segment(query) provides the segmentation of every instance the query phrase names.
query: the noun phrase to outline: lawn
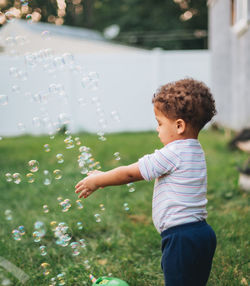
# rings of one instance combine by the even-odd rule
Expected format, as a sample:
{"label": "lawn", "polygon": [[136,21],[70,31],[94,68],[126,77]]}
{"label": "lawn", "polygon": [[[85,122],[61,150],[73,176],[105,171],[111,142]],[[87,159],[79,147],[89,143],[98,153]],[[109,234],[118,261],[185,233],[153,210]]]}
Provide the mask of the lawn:
{"label": "lawn", "polygon": [[[96,135],[84,134],[73,135],[80,138],[81,144],[69,149],[65,148],[64,135],[34,137],[28,136],[13,138],[5,138],[0,141],[0,178],[1,200],[0,223],[0,282],[9,279],[13,285],[22,285],[14,275],[15,270],[8,271],[3,267],[4,259],[14,264],[29,276],[25,285],[92,285],[87,275],[91,273],[95,276],[111,275],[127,281],[130,286],[163,286],[163,276],[160,266],[161,253],[160,246],[160,237],[152,224],[151,215],[151,203],[153,183],[141,182],[135,183],[135,192],[129,192],[129,186],[111,187],[96,192],[85,200],[81,201],[83,208],[79,209],[79,204],[76,203],[77,197],[74,192],[74,186],[83,177],[78,166],[79,146],[90,147],[94,159],[100,162],[103,171],[124,164],[133,163],[146,153],[150,153],[161,146],[155,132],[127,133],[107,135],[107,141],[99,141]],[[217,248],[212,270],[208,285],[225,286],[248,285],[249,281],[249,225],[249,196],[237,188],[237,168],[248,156],[242,152],[229,150],[227,146],[229,138],[223,131],[209,131],[202,132],[199,138],[207,156],[208,174],[208,221],[217,233]],[[54,228],[64,221],[65,234],[70,238],[69,245],[59,245]],[[26,174],[30,173],[28,165],[29,160],[38,160],[40,169],[33,174],[35,181],[29,184]],[[21,173],[21,183],[6,182],[5,173]],[[14,240],[12,231],[20,226],[24,226],[25,234],[17,233]],[[53,174],[54,169],[62,170],[62,178],[57,180]],[[64,162],[59,164],[55,156],[60,153],[64,155]],[[48,170],[51,176],[44,185],[44,170]],[[42,230],[45,235],[39,239],[33,232]],[[49,144],[50,152],[45,152],[44,144]],[[121,159],[117,161],[114,152],[119,152]],[[37,221],[43,223],[39,230]],[[46,270],[40,265],[47,266]],[[31,174],[29,180],[33,180]]]}

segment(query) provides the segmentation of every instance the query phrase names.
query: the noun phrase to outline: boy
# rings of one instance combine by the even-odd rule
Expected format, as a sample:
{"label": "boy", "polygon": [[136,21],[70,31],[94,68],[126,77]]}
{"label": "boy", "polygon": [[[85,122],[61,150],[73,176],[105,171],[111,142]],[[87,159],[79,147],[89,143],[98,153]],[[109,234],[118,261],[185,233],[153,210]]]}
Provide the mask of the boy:
{"label": "boy", "polygon": [[161,87],[153,97],[154,110],[156,119],[158,123],[157,131],[160,139],[164,146],[163,148],[143,157],[137,162],[128,166],[119,167],[107,172],[94,171],[76,185],[76,193],[80,193],[79,198],[86,198],[97,189],[113,185],[119,185],[141,180],[155,180],[152,208],[152,215],[154,224],[162,238],[162,266],[166,286],[201,286],[206,285],[210,272],[216,245],[216,237],[214,232],[205,220],[207,216],[206,207],[207,172],[204,153],[197,138],[200,131],[212,118],[216,113],[214,100],[208,88],[201,82],[191,79],[184,79],[179,81],[167,84]]}

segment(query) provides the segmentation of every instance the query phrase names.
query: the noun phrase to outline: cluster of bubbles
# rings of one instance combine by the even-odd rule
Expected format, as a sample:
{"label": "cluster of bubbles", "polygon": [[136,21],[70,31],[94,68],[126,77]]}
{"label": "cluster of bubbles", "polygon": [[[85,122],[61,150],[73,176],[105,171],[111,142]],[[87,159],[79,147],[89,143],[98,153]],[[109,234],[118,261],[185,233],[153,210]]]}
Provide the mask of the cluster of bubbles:
{"label": "cluster of bubbles", "polygon": [[69,211],[70,207],[71,209],[71,204],[70,199],[66,199],[64,200],[60,200],[59,203],[60,207],[61,205],[62,211],[62,212],[66,212]]}
{"label": "cluster of bubbles", "polygon": [[90,147],[82,146],[79,148],[80,155],[78,157],[78,165],[80,169],[81,174],[86,174],[94,170],[99,170],[101,167],[100,162],[97,161],[93,158]]}
{"label": "cluster of bubbles", "polygon": [[50,280],[50,282],[49,286],[53,286],[57,285],[61,286],[66,285],[65,278],[65,273],[63,272],[61,273],[59,273],[56,277],[52,277]]}
{"label": "cluster of bubbles", "polygon": [[18,228],[13,230],[12,231],[12,236],[14,240],[19,241],[20,241],[23,235],[25,235],[25,230],[24,226],[20,225],[22,226],[18,226]]}

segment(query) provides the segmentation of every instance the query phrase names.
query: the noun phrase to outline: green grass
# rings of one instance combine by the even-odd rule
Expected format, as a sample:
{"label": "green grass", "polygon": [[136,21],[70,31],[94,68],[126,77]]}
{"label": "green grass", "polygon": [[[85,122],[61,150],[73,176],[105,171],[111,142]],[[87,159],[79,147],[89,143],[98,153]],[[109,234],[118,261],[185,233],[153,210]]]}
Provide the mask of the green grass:
{"label": "green grass", "polygon": [[[56,135],[54,140],[47,137],[34,137],[26,136],[15,138],[4,138],[0,143],[0,190],[1,194],[0,229],[0,255],[20,268],[30,276],[25,285],[50,285],[50,279],[60,273],[65,272],[66,285],[91,285],[87,274],[92,273],[97,277],[110,273],[127,281],[130,286],[163,286],[163,276],[160,266],[161,253],[160,246],[160,236],[154,228],[151,218],[151,203],[153,183],[137,182],[135,193],[129,193],[127,186],[110,187],[96,192],[86,200],[82,200],[84,208],[80,210],[76,208],[74,186],[83,176],[79,171],[77,160],[79,153],[78,146],[72,149],[65,149],[64,136]],[[247,158],[246,154],[236,151],[230,151],[227,147],[228,137],[222,132],[203,131],[199,138],[205,151],[208,165],[208,221],[217,233],[217,248],[208,285],[225,286],[247,285],[249,269],[249,196],[237,188],[238,175],[236,167]],[[107,135],[108,141],[100,142],[95,135],[80,134],[82,145],[89,146],[95,159],[101,162],[102,169],[106,170],[120,165],[133,163],[146,153],[150,153],[161,146],[156,134],[152,132],[143,133],[127,133]],[[71,242],[84,238],[87,243],[86,249],[81,249],[80,255],[73,257],[70,246],[65,247],[57,246],[50,225],[50,221],[64,222],[68,224],[72,237]],[[63,175],[61,180],[52,180],[51,185],[45,186],[42,182],[42,172],[45,168],[52,173],[54,169],[62,169]],[[45,222],[47,233],[40,243],[34,243],[32,235],[35,221]],[[27,162],[34,158],[40,162],[39,172],[35,173],[36,181],[30,185],[25,177],[28,172]],[[70,199],[72,206],[68,212],[62,212],[57,200],[59,196]],[[25,227],[26,233],[19,242],[12,238],[11,231],[21,225]],[[6,172],[14,173],[19,172],[23,178],[21,183],[6,182],[5,177]],[[11,279],[13,285],[22,285],[13,275],[2,268],[0,274]],[[44,276],[40,266],[44,262],[50,264],[50,275]],[[56,160],[56,153],[64,153],[64,164],[58,164]],[[5,219],[5,209],[12,209],[13,219],[9,221]],[[40,245],[46,245],[48,254],[41,257],[39,250]],[[42,146],[47,143],[51,145],[51,152],[45,153]],[[121,161],[114,160],[113,153],[118,151],[121,155]],[[101,223],[96,223],[94,216],[98,212],[101,216]],[[85,259],[89,259],[90,269],[85,269],[84,264]],[[43,213],[45,203],[50,208],[49,213]],[[77,222],[83,222],[83,230],[77,229]],[[131,209],[126,212],[123,206],[126,201]],[[100,210],[100,204],[104,204],[105,211]]]}

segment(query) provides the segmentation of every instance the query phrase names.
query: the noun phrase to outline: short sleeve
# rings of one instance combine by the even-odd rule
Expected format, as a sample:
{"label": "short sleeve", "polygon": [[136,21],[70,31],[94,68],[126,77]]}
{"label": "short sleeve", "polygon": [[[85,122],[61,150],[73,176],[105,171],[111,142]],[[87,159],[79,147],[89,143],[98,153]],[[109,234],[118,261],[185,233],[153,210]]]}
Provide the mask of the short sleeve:
{"label": "short sleeve", "polygon": [[138,164],[139,162],[139,169],[143,178],[147,181],[149,181],[157,178],[163,175],[170,173],[176,169],[179,164],[180,159],[179,158],[174,152],[166,146],[159,150],[155,150],[155,152],[151,154],[143,156],[143,157],[139,159]]}

